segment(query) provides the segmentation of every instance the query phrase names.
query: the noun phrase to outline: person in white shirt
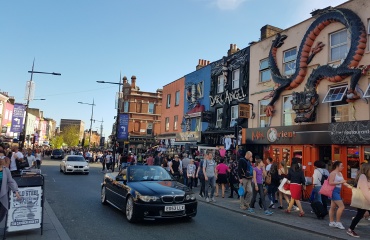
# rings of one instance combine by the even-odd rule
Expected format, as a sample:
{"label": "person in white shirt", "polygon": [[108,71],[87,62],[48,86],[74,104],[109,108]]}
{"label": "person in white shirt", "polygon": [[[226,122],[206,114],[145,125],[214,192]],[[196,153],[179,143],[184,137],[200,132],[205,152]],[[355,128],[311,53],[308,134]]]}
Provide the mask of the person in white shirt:
{"label": "person in white shirt", "polygon": [[40,149],[36,149],[35,155],[36,163],[35,161],[35,166],[37,169],[41,169],[40,168],[42,162]]}
{"label": "person in white shirt", "polygon": [[27,159],[29,165],[29,167],[34,166],[35,166],[36,162],[36,160],[35,156],[32,155],[32,150],[33,149],[29,148],[27,150],[26,160]]}
{"label": "person in white shirt", "polygon": [[324,195],[319,194],[319,192],[322,186],[321,183],[323,177],[325,176],[328,178],[329,174],[330,175],[329,171],[325,168],[325,163],[322,161],[318,160],[314,162],[314,164],[315,168],[313,176],[313,183],[314,187],[312,191],[313,191],[312,195],[314,195],[313,200],[314,198],[313,202],[321,202],[323,205],[325,210],[326,208],[327,210],[327,199],[329,198]]}
{"label": "person in white shirt", "polygon": [[13,175],[19,173],[19,172],[17,168],[16,161],[22,160],[24,157],[24,155],[20,152],[18,150],[18,146],[13,146],[12,151],[13,149],[13,153],[11,159],[10,166],[10,170],[12,174]]}

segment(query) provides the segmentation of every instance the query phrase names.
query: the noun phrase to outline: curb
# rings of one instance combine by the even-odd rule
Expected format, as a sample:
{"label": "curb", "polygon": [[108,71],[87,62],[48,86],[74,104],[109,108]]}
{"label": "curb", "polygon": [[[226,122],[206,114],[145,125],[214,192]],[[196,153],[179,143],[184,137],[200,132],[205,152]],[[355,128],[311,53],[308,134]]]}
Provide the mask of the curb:
{"label": "curb", "polygon": [[272,220],[272,219],[262,217],[258,216],[255,214],[251,214],[240,210],[236,210],[231,208],[216,204],[212,203],[207,203],[203,198],[201,199],[197,198],[198,201],[220,208],[231,211],[237,213],[242,213],[243,215],[250,216],[250,217],[265,221],[281,225],[287,227],[296,229],[304,231],[309,233],[313,233],[319,235],[332,239],[347,240],[346,238],[340,238],[327,234],[319,232],[314,231],[312,230],[297,226],[293,226],[288,224]]}
{"label": "curb", "polygon": [[65,240],[71,240],[69,236],[63,227],[59,220],[50,206],[46,199],[44,203],[45,211],[48,215],[49,216],[51,221],[55,228],[60,238],[60,239]]}

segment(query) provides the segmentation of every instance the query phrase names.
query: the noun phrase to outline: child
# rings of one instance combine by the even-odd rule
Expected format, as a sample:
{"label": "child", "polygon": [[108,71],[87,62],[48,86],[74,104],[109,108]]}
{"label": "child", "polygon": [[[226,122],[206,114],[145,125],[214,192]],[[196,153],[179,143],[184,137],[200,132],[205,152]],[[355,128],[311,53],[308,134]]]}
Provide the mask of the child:
{"label": "child", "polygon": [[187,186],[190,187],[191,190],[193,186],[193,179],[195,178],[196,166],[194,163],[194,159],[191,159],[189,165],[187,167],[187,176],[188,180],[187,182]]}

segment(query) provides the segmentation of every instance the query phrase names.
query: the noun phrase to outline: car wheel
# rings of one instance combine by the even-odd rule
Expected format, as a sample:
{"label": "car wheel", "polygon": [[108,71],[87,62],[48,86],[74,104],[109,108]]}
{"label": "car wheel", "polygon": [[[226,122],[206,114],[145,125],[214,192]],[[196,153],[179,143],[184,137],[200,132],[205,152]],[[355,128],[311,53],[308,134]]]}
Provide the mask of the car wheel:
{"label": "car wheel", "polygon": [[106,196],[106,188],[104,185],[101,190],[101,203],[105,205],[106,203],[107,205]]}
{"label": "car wheel", "polygon": [[134,223],[132,222],[137,222],[137,220],[138,220],[135,212],[135,208],[134,201],[132,196],[129,196],[126,202],[126,208],[125,213],[126,211],[126,218],[128,221],[129,222]]}

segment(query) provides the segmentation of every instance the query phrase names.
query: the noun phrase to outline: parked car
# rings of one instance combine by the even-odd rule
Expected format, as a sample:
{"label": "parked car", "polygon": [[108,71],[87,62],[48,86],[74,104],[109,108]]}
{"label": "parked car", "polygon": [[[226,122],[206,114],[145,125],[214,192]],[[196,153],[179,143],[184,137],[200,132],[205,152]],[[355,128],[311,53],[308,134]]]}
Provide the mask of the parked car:
{"label": "parked car", "polygon": [[197,213],[197,201],[193,192],[186,186],[174,180],[170,174],[163,168],[159,166],[137,165],[129,166],[118,173],[105,173],[101,188],[101,200],[102,204],[108,203],[126,213],[126,219],[130,222],[135,222],[143,219],[176,218],[184,217],[189,218],[195,217]]}
{"label": "parked car", "polygon": [[64,174],[69,173],[78,173],[89,174],[89,163],[85,160],[83,156],[79,155],[68,155],[61,161],[60,166],[60,172],[63,172]]}
{"label": "parked car", "polygon": [[51,158],[52,159],[63,159],[64,157],[64,151],[60,149],[54,149],[53,151],[52,149]]}

